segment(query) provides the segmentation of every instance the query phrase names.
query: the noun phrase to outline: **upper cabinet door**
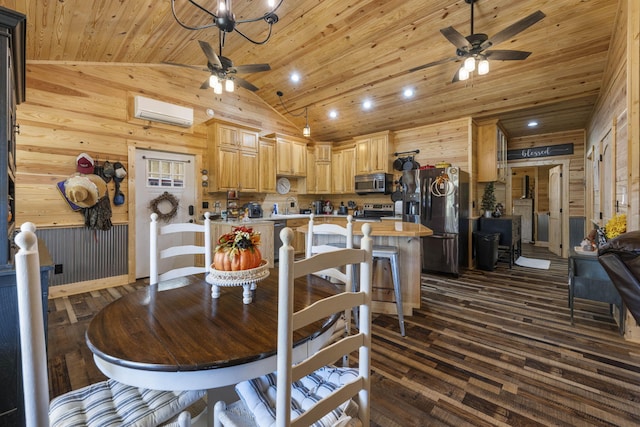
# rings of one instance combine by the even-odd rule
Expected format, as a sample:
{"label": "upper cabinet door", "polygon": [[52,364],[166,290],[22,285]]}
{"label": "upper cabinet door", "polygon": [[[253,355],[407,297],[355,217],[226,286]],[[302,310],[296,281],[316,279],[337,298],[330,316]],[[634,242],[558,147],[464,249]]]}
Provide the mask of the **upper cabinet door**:
{"label": "upper cabinet door", "polygon": [[391,132],[387,131],[355,138],[355,174],[386,173],[391,173],[392,169],[392,165],[393,137]]}
{"label": "upper cabinet door", "polygon": [[493,182],[491,181],[505,182],[506,178],[507,158],[507,137],[496,120],[488,123],[479,124],[477,128],[477,158],[478,182]]}

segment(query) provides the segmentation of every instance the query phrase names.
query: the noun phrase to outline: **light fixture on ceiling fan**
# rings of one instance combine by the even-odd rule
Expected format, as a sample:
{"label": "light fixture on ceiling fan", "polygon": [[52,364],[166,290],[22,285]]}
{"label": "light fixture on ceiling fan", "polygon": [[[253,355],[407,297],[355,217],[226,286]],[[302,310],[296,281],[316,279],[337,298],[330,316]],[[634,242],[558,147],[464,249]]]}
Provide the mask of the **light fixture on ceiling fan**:
{"label": "light fixture on ceiling fan", "polygon": [[464,0],[470,7],[471,17],[470,21],[471,33],[465,37],[451,26],[440,30],[443,36],[456,47],[456,56],[443,59],[412,68],[408,72],[413,72],[449,62],[463,60],[462,64],[454,76],[452,81],[467,80],[476,68],[479,75],[486,75],[489,71],[489,60],[525,60],[532,52],[513,50],[496,50],[491,48],[496,45],[512,38],[517,34],[528,28],[545,17],[544,13],[539,10],[505,28],[490,38],[487,34],[474,32],[474,4],[479,0]]}
{"label": "light fixture on ceiling fan", "polygon": [[[244,38],[254,44],[264,44],[270,39],[272,32],[272,26],[280,20],[276,12],[285,0],[268,0],[268,10],[261,15],[252,18],[240,20],[236,20],[233,11],[232,0],[218,0],[216,11],[210,11],[206,8],[194,0],[188,0],[189,3],[212,18],[212,24],[194,26],[186,24],[178,18],[175,8],[175,4],[176,0],[171,0],[172,14],[179,25],[188,30],[199,30],[217,27],[221,34],[221,45],[224,45],[224,40],[226,33],[236,32]],[[263,21],[268,24],[268,33],[265,39],[260,41],[254,40],[239,30],[237,25]]]}
{"label": "light fixture on ceiling fan", "polygon": [[287,113],[294,117],[301,117],[303,114],[305,117],[305,126],[303,129],[303,136],[307,138],[311,136],[311,132],[310,127],[308,123],[308,107],[304,107],[304,111],[300,113],[296,114],[290,112],[285,105],[282,99],[283,93],[284,92],[278,91],[276,93],[279,98],[281,104],[286,113]]}
{"label": "light fixture on ceiling fan", "polygon": [[207,59],[207,68],[203,68],[196,66],[167,62],[163,62],[169,65],[173,65],[195,69],[210,72],[210,77],[201,84],[200,89],[213,88],[215,94],[223,94],[223,89],[227,92],[233,92],[236,84],[251,91],[257,91],[258,87],[238,76],[238,74],[262,72],[271,70],[269,64],[260,64],[234,65],[231,59],[222,55],[222,46],[220,46],[220,55],[216,55],[209,43],[199,39],[199,44]]}

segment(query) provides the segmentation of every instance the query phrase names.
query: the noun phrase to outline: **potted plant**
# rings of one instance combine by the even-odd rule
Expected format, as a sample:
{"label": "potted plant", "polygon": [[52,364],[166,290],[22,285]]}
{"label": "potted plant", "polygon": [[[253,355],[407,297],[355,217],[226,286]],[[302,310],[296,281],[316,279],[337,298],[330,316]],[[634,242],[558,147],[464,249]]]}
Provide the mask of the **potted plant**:
{"label": "potted plant", "polygon": [[485,187],[481,203],[482,209],[483,207],[485,217],[491,217],[493,211],[494,211],[496,204],[496,198],[494,192],[494,182],[489,182]]}

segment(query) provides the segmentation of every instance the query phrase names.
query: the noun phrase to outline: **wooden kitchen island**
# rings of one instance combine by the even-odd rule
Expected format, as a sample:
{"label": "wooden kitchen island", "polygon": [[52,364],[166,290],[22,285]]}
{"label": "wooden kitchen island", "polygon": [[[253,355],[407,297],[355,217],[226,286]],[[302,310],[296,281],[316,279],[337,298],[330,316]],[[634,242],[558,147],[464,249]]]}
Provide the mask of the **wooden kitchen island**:
{"label": "wooden kitchen island", "polygon": [[[411,316],[414,308],[420,308],[421,297],[420,293],[421,279],[421,237],[432,235],[433,231],[421,224],[397,221],[365,222],[355,221],[354,226],[354,244],[359,245],[362,234],[361,228],[363,224],[368,223],[372,228],[372,236],[374,245],[390,245],[399,247],[399,264],[404,316]],[[389,262],[383,259],[374,262],[373,283],[374,287],[372,308],[375,313],[397,314],[396,306],[393,297],[393,288]],[[341,237],[322,236],[324,243],[339,242]],[[296,230],[306,234],[309,226],[303,225]],[[346,225],[346,220],[341,225]]]}

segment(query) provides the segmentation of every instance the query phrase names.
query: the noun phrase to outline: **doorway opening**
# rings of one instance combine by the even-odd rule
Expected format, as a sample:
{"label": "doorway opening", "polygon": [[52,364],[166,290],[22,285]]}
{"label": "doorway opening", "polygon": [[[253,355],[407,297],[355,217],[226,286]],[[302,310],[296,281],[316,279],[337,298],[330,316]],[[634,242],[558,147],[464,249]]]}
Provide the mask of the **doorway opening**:
{"label": "doorway opening", "polygon": [[569,171],[569,160],[528,160],[521,162],[513,162],[508,165],[505,197],[507,210],[515,215],[522,215],[522,243],[548,248],[549,252],[566,258],[568,254],[569,242],[569,233],[568,178],[562,171]]}

